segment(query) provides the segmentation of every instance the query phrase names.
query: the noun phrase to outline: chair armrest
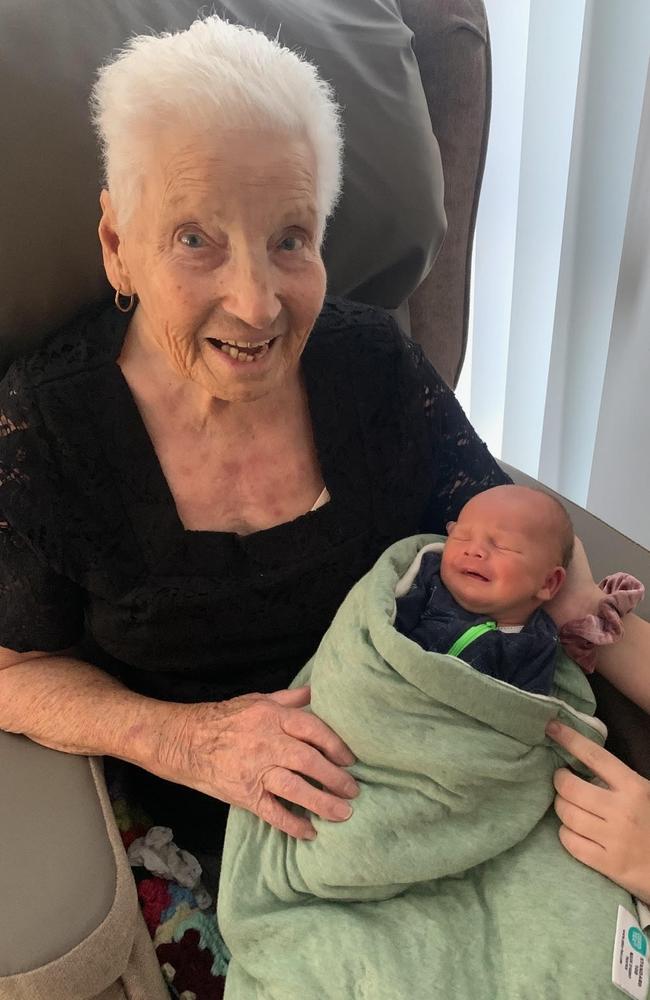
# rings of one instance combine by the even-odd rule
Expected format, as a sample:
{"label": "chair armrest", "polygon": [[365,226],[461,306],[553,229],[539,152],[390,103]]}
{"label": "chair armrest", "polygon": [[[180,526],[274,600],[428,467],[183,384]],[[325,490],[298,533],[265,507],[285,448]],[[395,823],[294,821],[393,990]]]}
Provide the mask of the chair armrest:
{"label": "chair armrest", "polygon": [[45,748],[24,737],[0,731],[0,900],[0,997],[10,1000],[85,1000],[100,994],[120,977],[132,951],[138,916],[137,893],[105,789],[101,759],[71,755]]}

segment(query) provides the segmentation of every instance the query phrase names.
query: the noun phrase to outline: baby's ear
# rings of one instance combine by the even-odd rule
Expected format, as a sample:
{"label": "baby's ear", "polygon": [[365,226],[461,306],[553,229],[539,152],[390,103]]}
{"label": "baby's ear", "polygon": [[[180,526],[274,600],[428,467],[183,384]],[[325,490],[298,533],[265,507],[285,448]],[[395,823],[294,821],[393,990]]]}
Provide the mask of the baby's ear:
{"label": "baby's ear", "polygon": [[448,521],[446,525],[446,531],[447,535],[450,535],[452,531],[456,524],[456,521]]}
{"label": "baby's ear", "polygon": [[550,601],[557,593],[563,584],[566,578],[566,570],[561,566],[557,566],[547,576],[543,586],[537,593],[536,597],[543,602]]}

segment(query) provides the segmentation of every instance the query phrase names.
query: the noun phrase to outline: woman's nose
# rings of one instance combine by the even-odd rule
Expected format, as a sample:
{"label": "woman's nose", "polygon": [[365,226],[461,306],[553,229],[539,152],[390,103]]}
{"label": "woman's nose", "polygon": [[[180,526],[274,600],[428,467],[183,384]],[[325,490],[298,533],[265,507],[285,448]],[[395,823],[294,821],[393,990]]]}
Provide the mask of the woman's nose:
{"label": "woman's nose", "polygon": [[267,330],[279,315],[281,308],[271,269],[265,262],[248,257],[238,261],[233,261],[224,277],[224,293],[221,300],[221,305],[225,312],[234,318],[252,328],[262,331]]}

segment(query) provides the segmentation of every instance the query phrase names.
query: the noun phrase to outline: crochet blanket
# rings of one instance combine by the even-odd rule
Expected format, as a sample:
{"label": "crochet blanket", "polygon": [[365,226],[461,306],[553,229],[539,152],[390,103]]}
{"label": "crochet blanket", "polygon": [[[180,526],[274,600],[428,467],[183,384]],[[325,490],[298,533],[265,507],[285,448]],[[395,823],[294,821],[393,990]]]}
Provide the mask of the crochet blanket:
{"label": "crochet blanket", "polygon": [[[176,880],[153,874],[143,866],[134,866],[133,870],[139,901],[170,996],[174,1000],[222,1000],[229,955],[218,930],[214,905],[206,906],[205,891],[179,885]],[[146,813],[128,798],[118,771],[107,776],[107,784],[114,814],[126,850],[130,853],[135,845],[155,829]]]}
{"label": "crochet blanket", "polygon": [[560,651],[551,696],[531,694],[477,672],[458,658],[425,651],[393,628],[396,584],[429,536],[418,536],[394,544],[348,595],[315,655],[294,683],[312,685],[312,709],[348,743],[358,760],[350,769],[361,787],[350,821],[334,824],[312,818],[319,836],[312,842],[292,840],[243,810],[232,809],[227,829],[218,906],[219,926],[232,957],[226,980],[225,1000],[429,1000],[434,997],[479,1000],[613,998],[621,995],[611,982],[611,964],[618,905],[635,910],[629,894],[571,858],[558,841],[551,775],[568,760],[544,735],[545,723],[555,716],[602,744],[605,727],[593,718],[594,700],[582,671]]}

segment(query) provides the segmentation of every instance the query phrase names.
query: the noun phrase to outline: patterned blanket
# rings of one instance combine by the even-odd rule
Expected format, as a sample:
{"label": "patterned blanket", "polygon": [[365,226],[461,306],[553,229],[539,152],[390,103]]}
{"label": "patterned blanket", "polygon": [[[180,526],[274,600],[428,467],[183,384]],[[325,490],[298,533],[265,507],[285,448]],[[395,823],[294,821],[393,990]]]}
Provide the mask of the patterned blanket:
{"label": "patterned blanket", "polygon": [[[214,903],[206,909],[202,893],[182,886],[169,879],[153,875],[145,867],[133,867],[141,908],[164,976],[173,1000],[222,1000],[224,989],[224,978],[228,966],[229,954],[218,930]],[[141,809],[127,800],[117,776],[107,777],[108,789],[117,823],[126,851],[139,838],[144,837],[153,824]]]}

